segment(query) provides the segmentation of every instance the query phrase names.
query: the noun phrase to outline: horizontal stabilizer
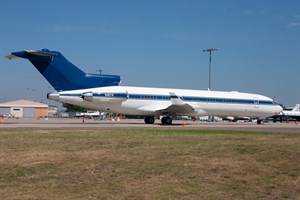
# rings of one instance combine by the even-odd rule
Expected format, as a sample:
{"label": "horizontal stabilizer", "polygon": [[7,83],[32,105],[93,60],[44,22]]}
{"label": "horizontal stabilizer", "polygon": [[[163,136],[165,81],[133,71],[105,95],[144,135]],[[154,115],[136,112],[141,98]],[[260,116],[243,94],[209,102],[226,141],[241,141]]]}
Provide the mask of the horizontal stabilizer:
{"label": "horizontal stabilizer", "polygon": [[56,55],[55,53],[48,51],[50,50],[44,49],[40,51],[30,50],[25,50],[16,52],[12,52],[10,55],[4,56],[8,59],[24,58],[28,58],[27,59],[31,56],[46,57],[51,58]]}
{"label": "horizontal stabilizer", "polygon": [[38,56],[51,57],[57,55],[57,54],[45,51],[39,51],[29,50],[25,50],[25,52],[27,52],[29,54]]}
{"label": "horizontal stabilizer", "polygon": [[12,59],[21,58],[12,54],[9,55],[5,56],[6,58],[11,60]]}

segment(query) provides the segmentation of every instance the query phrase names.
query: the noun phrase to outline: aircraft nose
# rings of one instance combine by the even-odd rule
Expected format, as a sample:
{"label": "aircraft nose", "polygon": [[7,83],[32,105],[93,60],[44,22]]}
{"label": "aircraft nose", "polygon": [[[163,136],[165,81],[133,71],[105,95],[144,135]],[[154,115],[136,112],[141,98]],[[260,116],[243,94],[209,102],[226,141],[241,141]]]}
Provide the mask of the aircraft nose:
{"label": "aircraft nose", "polygon": [[279,105],[278,104],[275,110],[275,115],[276,115],[280,114],[283,110],[283,108]]}

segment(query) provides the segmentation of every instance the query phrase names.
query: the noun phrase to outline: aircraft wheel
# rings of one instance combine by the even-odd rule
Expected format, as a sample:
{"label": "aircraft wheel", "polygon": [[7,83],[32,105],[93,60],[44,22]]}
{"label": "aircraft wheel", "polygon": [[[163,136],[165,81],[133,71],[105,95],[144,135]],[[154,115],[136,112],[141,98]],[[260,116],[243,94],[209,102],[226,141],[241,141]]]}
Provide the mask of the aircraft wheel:
{"label": "aircraft wheel", "polygon": [[164,126],[166,123],[166,117],[162,117],[161,122]]}
{"label": "aircraft wheel", "polygon": [[154,117],[150,116],[147,116],[147,118],[146,116],[144,120],[146,124],[154,124],[155,120]]}
{"label": "aircraft wheel", "polygon": [[258,125],[263,124],[264,124],[263,120],[259,119],[258,118],[257,123]]}
{"label": "aircraft wheel", "polygon": [[170,117],[164,117],[161,119],[161,123],[164,125],[168,125],[172,124],[172,118]]}
{"label": "aircraft wheel", "polygon": [[172,123],[172,118],[170,117],[166,117],[166,123],[167,125],[171,125]]}

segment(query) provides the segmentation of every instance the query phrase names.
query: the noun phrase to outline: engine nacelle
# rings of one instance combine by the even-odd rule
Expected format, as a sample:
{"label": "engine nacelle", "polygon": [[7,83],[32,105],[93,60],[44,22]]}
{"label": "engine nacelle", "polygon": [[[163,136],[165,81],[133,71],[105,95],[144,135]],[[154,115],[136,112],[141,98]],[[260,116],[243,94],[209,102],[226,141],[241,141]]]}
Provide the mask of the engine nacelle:
{"label": "engine nacelle", "polygon": [[91,92],[86,92],[82,94],[82,98],[87,101],[93,101],[93,93]]}
{"label": "engine nacelle", "polygon": [[47,95],[47,99],[52,100],[59,101],[59,94],[57,93],[48,93]]}

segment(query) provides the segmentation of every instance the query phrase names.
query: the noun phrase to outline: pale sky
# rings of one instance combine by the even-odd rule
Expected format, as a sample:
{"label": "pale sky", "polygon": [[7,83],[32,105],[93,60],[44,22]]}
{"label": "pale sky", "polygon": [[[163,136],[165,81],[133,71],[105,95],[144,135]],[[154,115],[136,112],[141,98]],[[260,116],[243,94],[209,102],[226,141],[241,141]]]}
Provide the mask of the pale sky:
{"label": "pale sky", "polygon": [[54,90],[27,59],[7,60],[4,56],[23,49],[38,50],[45,48],[59,51],[70,61],[84,71],[90,73],[97,73],[97,69],[103,69],[103,73],[120,75],[122,79],[122,85],[133,86],[165,87],[189,89],[208,89],[208,54],[202,51],[207,48],[217,48],[212,57],[212,90],[235,91],[256,93],[268,96],[287,106],[293,106],[300,101],[300,0],[252,0],[178,1],[144,1],[140,1],[56,0],[49,1],[29,0],[25,1],[17,0],[0,0],[0,102],[26,98],[45,101],[47,92]]}

